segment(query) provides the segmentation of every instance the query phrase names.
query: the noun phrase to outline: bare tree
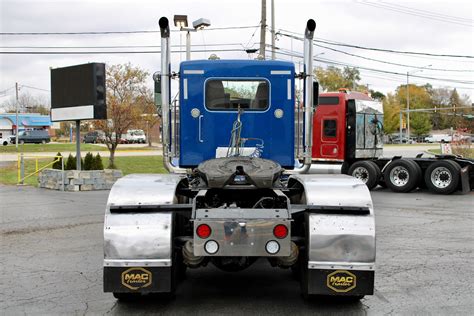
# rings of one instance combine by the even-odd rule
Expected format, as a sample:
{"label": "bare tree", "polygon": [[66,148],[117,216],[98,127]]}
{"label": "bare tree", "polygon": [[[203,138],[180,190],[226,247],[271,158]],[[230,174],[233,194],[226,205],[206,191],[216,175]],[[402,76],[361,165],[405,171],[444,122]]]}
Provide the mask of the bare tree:
{"label": "bare tree", "polygon": [[[37,95],[33,95],[27,91],[20,91],[18,101],[18,109],[20,113],[38,113],[44,115],[50,115],[50,107],[48,98],[41,96]],[[16,100],[15,96],[13,96],[1,104],[7,113],[16,113]]]}

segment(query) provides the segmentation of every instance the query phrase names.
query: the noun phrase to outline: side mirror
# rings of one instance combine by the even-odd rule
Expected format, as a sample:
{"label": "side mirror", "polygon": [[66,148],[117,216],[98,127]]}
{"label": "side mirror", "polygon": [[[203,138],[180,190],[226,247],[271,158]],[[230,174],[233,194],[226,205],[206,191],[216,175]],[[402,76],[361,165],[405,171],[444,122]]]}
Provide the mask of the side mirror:
{"label": "side mirror", "polygon": [[156,107],[160,109],[162,105],[161,96],[161,73],[158,71],[153,74],[154,85],[154,89],[155,103]]}
{"label": "side mirror", "polygon": [[313,107],[317,107],[319,103],[319,82],[315,81],[313,83]]}

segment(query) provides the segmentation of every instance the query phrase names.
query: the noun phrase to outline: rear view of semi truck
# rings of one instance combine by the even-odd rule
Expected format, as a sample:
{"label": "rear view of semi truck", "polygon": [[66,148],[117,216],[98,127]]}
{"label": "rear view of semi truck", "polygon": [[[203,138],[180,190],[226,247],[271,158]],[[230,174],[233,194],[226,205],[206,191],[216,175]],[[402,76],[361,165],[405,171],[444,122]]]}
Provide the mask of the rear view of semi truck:
{"label": "rear view of semi truck", "polygon": [[[299,278],[302,293],[306,298],[315,295],[358,298],[373,294],[375,263],[375,229],[373,204],[367,187],[361,180],[345,175],[317,175],[307,174],[312,162],[313,144],[313,127],[313,114],[317,104],[318,86],[313,77],[313,36],[316,26],[315,20],[307,20],[305,32],[305,72],[297,74],[293,63],[273,60],[198,60],[181,62],[178,74],[170,71],[170,33],[168,19],[164,17],[159,20],[161,35],[161,73],[156,78],[161,89],[161,108],[164,164],[170,174],[129,175],[116,182],[110,193],[106,209],[104,227],[104,292],[111,292],[121,300],[150,294],[168,295],[174,292],[187,269],[197,269],[212,264],[220,269],[237,273],[252,265],[259,258],[266,258],[272,268],[291,268]],[[300,136],[295,131],[295,80],[304,80],[304,126]],[[179,78],[179,107],[170,107],[171,78]],[[295,139],[303,139],[303,150],[300,163],[295,151]]]}

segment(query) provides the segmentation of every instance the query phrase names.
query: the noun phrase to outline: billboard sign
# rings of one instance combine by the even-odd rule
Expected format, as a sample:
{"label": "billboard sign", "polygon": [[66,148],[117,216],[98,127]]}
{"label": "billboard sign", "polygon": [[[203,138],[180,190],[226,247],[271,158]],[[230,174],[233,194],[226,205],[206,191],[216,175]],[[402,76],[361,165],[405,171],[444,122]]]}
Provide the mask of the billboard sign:
{"label": "billboard sign", "polygon": [[80,65],[51,69],[51,121],[70,121],[96,119],[107,119],[106,102],[106,81],[105,64],[101,63],[90,63]]}

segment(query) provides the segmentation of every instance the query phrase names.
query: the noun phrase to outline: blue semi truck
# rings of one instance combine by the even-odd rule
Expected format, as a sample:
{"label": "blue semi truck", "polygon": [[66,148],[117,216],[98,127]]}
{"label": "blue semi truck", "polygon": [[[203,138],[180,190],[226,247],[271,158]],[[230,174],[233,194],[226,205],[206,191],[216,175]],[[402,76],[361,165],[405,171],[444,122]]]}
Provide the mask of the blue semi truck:
{"label": "blue semi truck", "polygon": [[[317,105],[318,85],[313,76],[313,36],[316,26],[315,20],[308,20],[305,31],[305,73],[296,73],[292,62],[257,60],[199,60],[182,62],[178,73],[170,73],[170,32],[168,18],[159,19],[161,34],[161,73],[155,77],[159,87],[162,123],[164,165],[170,174],[129,175],[116,182],[109,195],[104,222],[104,290],[123,300],[149,295],[169,297],[183,279],[187,269],[196,269],[212,264],[220,269],[237,273],[249,267],[259,258],[267,258],[270,268],[291,269],[300,282],[302,294],[309,299],[315,296],[356,299],[373,294],[375,263],[375,228],[373,204],[367,187],[361,180],[345,175],[321,175],[307,174],[312,162],[313,114]],[[304,81],[304,120],[302,129],[295,127],[295,80]],[[170,81],[179,77],[179,106],[171,101]],[[302,139],[303,147],[302,159],[297,159],[295,139]]]}

